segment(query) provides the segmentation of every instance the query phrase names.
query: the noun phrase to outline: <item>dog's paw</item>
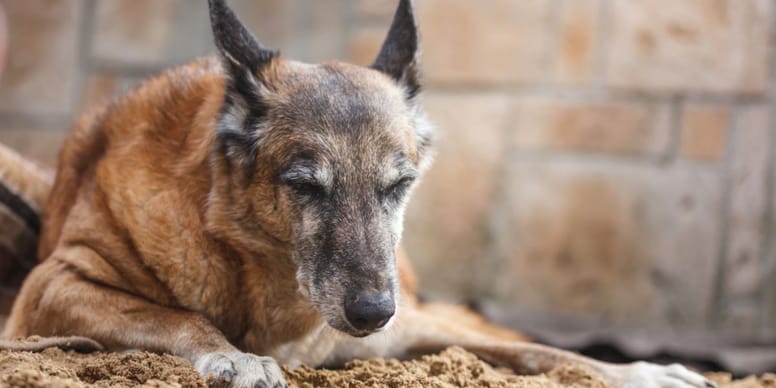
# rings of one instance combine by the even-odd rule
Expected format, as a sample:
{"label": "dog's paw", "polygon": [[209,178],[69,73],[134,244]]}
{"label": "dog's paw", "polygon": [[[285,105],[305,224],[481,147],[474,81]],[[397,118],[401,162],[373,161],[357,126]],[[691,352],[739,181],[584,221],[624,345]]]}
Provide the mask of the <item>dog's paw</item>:
{"label": "dog's paw", "polygon": [[216,352],[205,354],[199,357],[194,364],[195,369],[204,377],[212,376],[220,382],[228,383],[231,387],[240,388],[284,388],[288,387],[280,368],[274,359],[270,357],[263,357],[252,354],[239,352]]}
{"label": "dog's paw", "polygon": [[704,377],[697,373],[691,371],[679,364],[673,364],[666,366],[654,364],[646,362],[635,362],[635,363],[619,366],[617,380],[622,388],[714,388],[716,385]]}

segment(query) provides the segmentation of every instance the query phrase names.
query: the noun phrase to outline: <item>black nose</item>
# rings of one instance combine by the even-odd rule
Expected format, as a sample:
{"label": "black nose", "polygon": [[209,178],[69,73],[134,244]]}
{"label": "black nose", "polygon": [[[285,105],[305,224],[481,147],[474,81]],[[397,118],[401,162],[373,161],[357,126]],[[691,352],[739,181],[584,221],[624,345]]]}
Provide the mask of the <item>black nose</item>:
{"label": "black nose", "polygon": [[395,305],[390,292],[372,293],[358,293],[355,298],[353,298],[345,303],[345,313],[347,319],[352,326],[359,330],[367,330],[371,331],[383,327],[395,313]]}

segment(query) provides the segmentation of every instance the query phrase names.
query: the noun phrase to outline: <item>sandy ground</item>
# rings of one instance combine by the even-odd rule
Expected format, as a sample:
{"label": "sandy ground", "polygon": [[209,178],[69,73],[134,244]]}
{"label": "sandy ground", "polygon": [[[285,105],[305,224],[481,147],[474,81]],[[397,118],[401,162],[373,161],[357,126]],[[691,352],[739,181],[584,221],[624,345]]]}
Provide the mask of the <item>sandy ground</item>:
{"label": "sandy ground", "polygon": [[[492,367],[471,354],[459,348],[449,348],[443,352],[411,361],[388,360],[380,359],[350,362],[343,370],[318,370],[306,367],[294,369],[284,367],[287,379],[293,387],[528,387],[606,387],[605,383],[594,372],[579,367],[567,366],[561,367],[545,375],[533,376],[516,376],[511,371]],[[216,386],[212,381],[203,380],[186,360],[168,355],[160,355],[142,352],[122,354],[118,353],[101,353],[83,354],[51,348],[39,353],[0,351],[0,386],[5,387],[198,387]],[[766,375],[759,378],[753,377],[732,382],[728,374],[712,374],[708,376],[724,388],[776,387],[776,375]]]}

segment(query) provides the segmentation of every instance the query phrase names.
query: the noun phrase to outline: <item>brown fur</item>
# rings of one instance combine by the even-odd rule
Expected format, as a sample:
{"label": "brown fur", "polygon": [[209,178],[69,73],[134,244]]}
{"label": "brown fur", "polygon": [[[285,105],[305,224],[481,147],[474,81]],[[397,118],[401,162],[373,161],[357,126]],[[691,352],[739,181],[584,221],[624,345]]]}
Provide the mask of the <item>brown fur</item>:
{"label": "brown fur", "polygon": [[[420,305],[415,298],[415,279],[400,248],[396,255],[401,290],[396,321],[389,329],[366,338],[355,338],[331,329],[297,282],[298,269],[293,258],[292,214],[296,206],[280,188],[274,176],[285,156],[306,139],[285,116],[278,119],[250,180],[220,146],[214,129],[221,114],[227,83],[222,66],[216,59],[206,59],[166,72],[98,112],[85,116],[77,123],[61,151],[56,179],[46,208],[38,264],[25,281],[4,332],[3,337],[50,336],[84,336],[96,340],[110,350],[138,349],[167,352],[210,365],[228,357],[227,364],[249,363],[237,373],[281,373],[266,358],[256,359],[241,352],[272,356],[285,363],[336,364],[354,357],[389,356],[404,357],[416,350],[436,349],[457,343],[527,372],[542,372],[563,362],[585,363],[607,374],[615,382],[627,375],[626,370],[553,349],[519,342],[524,336],[492,325],[459,306]],[[314,78],[323,69],[385,93],[401,93],[387,75],[341,63],[326,64],[314,71],[307,65],[275,58],[262,69],[260,81],[275,88],[271,98],[278,104],[311,84],[326,81]],[[398,141],[417,164],[421,148],[407,123],[393,122],[395,135],[367,141],[378,148]],[[404,97],[387,96],[386,105]],[[246,40],[226,42],[240,47]],[[219,374],[218,366],[204,369]],[[389,62],[386,70],[398,70]],[[220,376],[229,381],[232,372]],[[414,60],[414,50],[405,60]],[[408,13],[408,1],[401,4]]]}
{"label": "brown fur", "polygon": [[[28,278],[7,325],[5,337],[22,337],[32,335],[86,335],[113,349],[138,347],[178,352],[175,345],[164,346],[176,329],[185,334],[187,320],[194,326],[211,322],[226,338],[199,337],[193,328],[191,342],[204,342],[212,349],[231,346],[225,340],[238,347],[261,355],[283,343],[297,340],[322,322],[312,306],[298,294],[294,266],[287,256],[287,231],[281,213],[266,214],[279,222],[266,229],[272,242],[248,240],[243,231],[230,229],[227,215],[215,210],[204,212],[211,185],[231,177],[218,171],[210,175],[209,159],[215,135],[213,128],[220,106],[224,80],[217,61],[208,59],[165,73],[97,113],[85,116],[76,126],[62,148],[57,176],[46,212],[39,258],[41,263]],[[398,254],[401,282],[408,306],[414,304],[415,279],[403,255]],[[113,328],[130,326],[135,315],[144,338],[116,338]],[[236,198],[210,198],[214,210],[218,201],[228,201],[220,209],[241,207],[230,202],[270,196],[267,192],[258,191]],[[60,314],[80,318],[73,320],[53,319]],[[261,261],[254,260],[257,250],[264,255]]]}
{"label": "brown fur", "polygon": [[[215,136],[213,129],[221,103],[224,80],[216,60],[208,59],[166,73],[102,110],[80,120],[62,149],[54,188],[47,207],[39,259],[43,263],[32,274],[23,291],[24,296],[33,294],[58,306],[54,310],[91,309],[88,305],[58,294],[51,285],[71,281],[111,292],[92,307],[121,306],[124,295],[109,296],[117,292],[133,297],[133,305],[142,305],[145,299],[166,307],[198,312],[212,322],[239,348],[262,354],[279,344],[295,340],[320,323],[320,316],[298,295],[294,267],[285,246],[288,234],[282,214],[266,214],[278,222],[266,231],[275,238],[270,242],[248,240],[243,231],[230,230],[226,209],[242,206],[230,202],[271,196],[267,189],[236,198],[210,198],[211,202],[228,201],[219,211],[205,212],[202,205],[207,201],[211,185],[232,177],[218,172],[210,174],[209,159]],[[14,336],[41,334],[85,334],[82,327],[68,327],[72,322],[51,319],[44,315],[49,311],[36,300],[37,311],[14,311],[6,331]],[[410,299],[416,282],[403,255],[398,255],[402,283]],[[88,334],[111,348],[124,345],[97,333]],[[266,251],[263,263],[253,260],[255,251]],[[22,300],[15,310],[26,310]],[[106,313],[98,319],[111,319]]]}
{"label": "brown fur", "polygon": [[[458,343],[492,359],[530,373],[542,372],[564,362],[583,362],[609,375],[613,382],[622,378],[619,369],[560,351],[517,342],[525,340],[522,335],[492,325],[464,308],[446,305],[424,305],[416,302],[414,277],[401,249],[397,254],[402,290],[402,303],[394,329],[383,335],[394,340],[357,343],[336,333],[315,331],[324,324],[315,309],[298,293],[295,270],[282,237],[267,242],[245,241],[241,233],[219,224],[225,215],[204,212],[210,186],[230,177],[216,170],[211,176],[208,161],[214,139],[213,127],[220,104],[223,76],[215,60],[203,60],[163,74],[104,110],[81,119],[64,145],[54,187],[48,202],[39,265],[27,278],[5,330],[4,337],[24,337],[32,335],[87,336],[114,350],[135,348],[168,352],[193,359],[206,352],[238,349],[258,354],[273,354],[287,363],[337,363],[356,356],[405,356],[416,351],[430,351]],[[282,227],[268,230],[272,236],[283,236],[289,232]],[[249,197],[209,199],[212,201],[241,201]],[[251,197],[261,198],[270,194],[258,192]],[[255,250],[262,252],[258,261]]]}
{"label": "brown fur", "polygon": [[[282,342],[292,340],[308,330],[319,319],[308,304],[296,297],[295,270],[287,259],[267,257],[268,264],[249,260],[251,247],[232,248],[214,234],[224,233],[227,239],[241,240],[240,234],[220,229],[218,223],[223,214],[205,214],[203,205],[207,200],[212,180],[231,179],[218,173],[211,177],[208,161],[215,135],[213,128],[222,99],[223,79],[216,60],[205,60],[163,75],[120,100],[121,109],[106,109],[79,122],[62,150],[56,182],[47,209],[40,253],[41,266],[33,272],[22,293],[39,295],[36,305],[41,312],[50,311],[41,305],[51,298],[52,310],[68,309],[69,314],[81,315],[73,310],[111,306],[122,307],[123,293],[133,298],[127,306],[141,306],[148,300],[157,305],[200,313],[218,326],[231,341],[260,353]],[[74,323],[43,317],[30,321],[37,312],[16,313],[25,303],[19,302],[8,323],[8,332],[19,335],[83,332],[81,327],[67,327]],[[55,292],[52,285],[70,281],[83,284],[83,288],[109,291],[100,303],[90,306]],[[124,346],[106,335],[91,332],[92,337],[111,347]],[[282,241],[267,247],[283,255]],[[254,193],[256,195],[224,200],[246,200],[268,194]],[[272,277],[261,265],[273,265]],[[254,306],[249,310],[239,308],[247,305]]]}

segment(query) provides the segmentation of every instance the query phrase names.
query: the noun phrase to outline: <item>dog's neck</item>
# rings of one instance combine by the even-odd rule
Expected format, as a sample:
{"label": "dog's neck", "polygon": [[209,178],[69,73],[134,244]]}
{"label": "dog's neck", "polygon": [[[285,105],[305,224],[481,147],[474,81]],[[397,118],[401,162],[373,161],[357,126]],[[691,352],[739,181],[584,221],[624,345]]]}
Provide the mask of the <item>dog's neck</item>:
{"label": "dog's neck", "polygon": [[[278,211],[273,199],[256,202],[268,204],[263,208],[257,209],[244,192],[245,187],[239,181],[242,177],[229,170],[223,156],[215,147],[210,156],[209,164],[211,176],[211,184],[204,215],[206,228],[211,236],[223,246],[222,252],[227,258],[238,262],[239,272],[237,280],[240,288],[238,294],[245,298],[242,303],[252,306],[243,310],[242,328],[233,333],[237,336],[230,339],[241,348],[266,351],[280,344],[290,342],[302,337],[315,327],[323,324],[322,319],[299,286],[297,280],[297,267],[292,256],[290,223],[285,215]],[[272,196],[271,184],[258,184],[268,189],[259,191],[260,196]],[[277,313],[267,315],[271,310]]]}
{"label": "dog's neck", "polygon": [[[269,184],[263,185],[268,189],[259,191],[259,196],[264,197],[270,201],[253,201],[256,191],[249,191],[239,182],[242,178],[234,175],[242,175],[241,171],[232,171],[227,165],[224,155],[215,150],[211,153],[210,162],[211,184],[205,211],[205,225],[207,230],[218,239],[223,241],[238,252],[251,256],[262,256],[283,261],[291,260],[291,227],[286,215],[278,211],[275,202],[275,193],[271,192]],[[264,203],[261,208],[257,208],[257,203]]]}

